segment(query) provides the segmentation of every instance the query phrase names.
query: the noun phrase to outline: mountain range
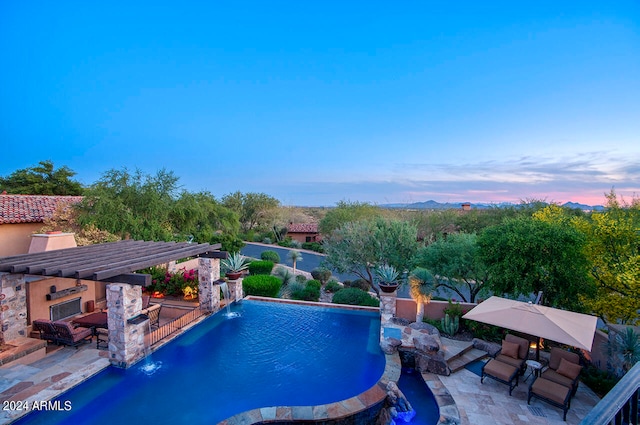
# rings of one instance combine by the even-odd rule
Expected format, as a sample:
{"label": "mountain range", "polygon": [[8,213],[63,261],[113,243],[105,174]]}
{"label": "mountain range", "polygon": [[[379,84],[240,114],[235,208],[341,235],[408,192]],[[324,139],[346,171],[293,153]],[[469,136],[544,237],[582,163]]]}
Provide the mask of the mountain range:
{"label": "mountain range", "polygon": [[[442,203],[432,200],[427,200],[429,201],[410,203],[395,203],[378,205],[381,207],[386,208],[417,209],[462,209],[462,204],[470,204],[471,209],[484,209],[491,208],[518,207],[526,204],[517,204],[505,202],[499,203],[473,203],[469,202],[451,203]],[[586,211],[601,211],[605,208],[601,205],[592,206],[584,204],[572,202],[566,202],[560,206],[575,209],[580,209]]]}

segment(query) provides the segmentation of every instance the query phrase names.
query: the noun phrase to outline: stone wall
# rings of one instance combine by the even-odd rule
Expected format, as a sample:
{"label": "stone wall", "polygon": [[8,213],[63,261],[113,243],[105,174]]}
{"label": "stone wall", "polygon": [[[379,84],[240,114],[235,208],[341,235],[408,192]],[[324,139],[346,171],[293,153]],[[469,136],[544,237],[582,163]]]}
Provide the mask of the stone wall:
{"label": "stone wall", "polygon": [[244,278],[240,278],[236,280],[228,280],[227,284],[229,289],[230,296],[230,300],[233,302],[241,300],[243,297],[243,287],[242,283]]}
{"label": "stone wall", "polygon": [[148,326],[148,319],[140,323],[128,323],[129,320],[139,315],[142,309],[141,286],[118,283],[111,283],[107,287],[108,328],[109,332],[109,359],[113,366],[126,368],[145,356],[144,335],[145,330]]}
{"label": "stone wall", "polygon": [[214,283],[220,279],[220,259],[202,258],[198,258],[198,275],[199,283],[198,294],[201,310],[203,311],[215,313],[220,309],[220,286]]}
{"label": "stone wall", "polygon": [[27,320],[26,285],[24,275],[20,274],[0,274],[0,280],[1,284],[0,291],[0,319],[1,323],[0,334],[0,343],[26,336]]}

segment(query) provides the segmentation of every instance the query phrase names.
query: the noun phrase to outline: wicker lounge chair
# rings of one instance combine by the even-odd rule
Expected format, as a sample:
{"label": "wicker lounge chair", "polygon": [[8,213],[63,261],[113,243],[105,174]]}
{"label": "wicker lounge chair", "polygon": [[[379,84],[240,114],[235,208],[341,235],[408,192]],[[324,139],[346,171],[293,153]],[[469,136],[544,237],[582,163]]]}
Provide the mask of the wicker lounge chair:
{"label": "wicker lounge chair", "polygon": [[93,333],[92,329],[88,328],[74,328],[73,325],[68,322],[62,321],[54,321],[53,325],[57,333],[57,338],[59,343],[76,347],[84,343],[90,343],[92,339]]}
{"label": "wicker lounge chair", "polygon": [[570,408],[571,394],[571,388],[541,377],[539,377],[534,380],[529,388],[527,401],[529,405],[532,396],[562,409],[563,409],[563,420],[566,421],[567,412]]}
{"label": "wicker lounge chair", "polygon": [[575,395],[578,387],[579,379],[579,375],[582,368],[579,363],[580,359],[578,354],[574,353],[555,347],[551,348],[548,368],[542,372],[541,377],[554,382],[565,386],[571,388],[571,396]]}
{"label": "wicker lounge chair", "polygon": [[150,323],[150,329],[159,328],[159,317],[162,304],[152,304],[146,309],[141,311],[141,314],[145,314],[149,317]]}
{"label": "wicker lounge chair", "polygon": [[40,339],[46,340],[58,344],[58,335],[56,330],[53,325],[52,321],[47,319],[37,319],[32,322],[32,328],[34,331],[38,331],[40,335]]}

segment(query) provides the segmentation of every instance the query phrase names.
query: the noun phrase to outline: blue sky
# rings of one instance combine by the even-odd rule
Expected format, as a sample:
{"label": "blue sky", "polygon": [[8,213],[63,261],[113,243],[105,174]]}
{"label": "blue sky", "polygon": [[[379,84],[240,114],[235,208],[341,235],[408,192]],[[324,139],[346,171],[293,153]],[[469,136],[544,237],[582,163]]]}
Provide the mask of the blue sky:
{"label": "blue sky", "polygon": [[234,191],[267,193],[287,205],[332,205],[341,200],[379,203],[436,200],[442,202],[497,202],[536,198],[555,202],[576,201],[598,204],[612,187],[626,198],[640,193],[640,3],[636,1],[498,2],[431,1],[397,2],[203,2],[98,2],[76,1],[44,2],[11,0],[0,2],[0,176],[48,159],[77,171],[76,178],[86,185],[96,181],[106,170],[125,167],[153,174],[162,167],[175,172],[185,190],[207,190],[219,197]]}

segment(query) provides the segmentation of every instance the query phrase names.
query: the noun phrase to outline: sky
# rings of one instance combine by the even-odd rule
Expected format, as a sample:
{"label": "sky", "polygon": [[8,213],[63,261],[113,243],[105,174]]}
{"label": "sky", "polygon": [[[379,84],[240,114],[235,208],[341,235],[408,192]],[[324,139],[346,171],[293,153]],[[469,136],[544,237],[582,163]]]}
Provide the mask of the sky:
{"label": "sky", "polygon": [[441,202],[518,202],[525,199],[602,204],[611,188],[627,199],[640,194],[640,1],[398,1],[243,1],[119,2],[2,0],[0,10],[0,177],[47,159],[76,171],[75,179],[89,186],[109,170],[126,168],[152,174],[164,168],[175,173],[183,190],[208,191],[218,197],[237,191],[266,193],[291,206],[330,206],[342,201],[382,204],[435,200]]}

